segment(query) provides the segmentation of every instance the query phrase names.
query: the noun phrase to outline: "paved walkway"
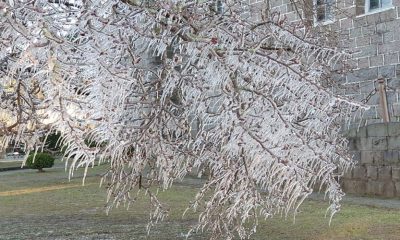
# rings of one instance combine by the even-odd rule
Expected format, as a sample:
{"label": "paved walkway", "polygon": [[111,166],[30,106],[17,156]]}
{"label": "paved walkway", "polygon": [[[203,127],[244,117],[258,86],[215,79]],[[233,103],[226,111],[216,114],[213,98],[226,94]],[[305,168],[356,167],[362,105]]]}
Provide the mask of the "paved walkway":
{"label": "paved walkway", "polygon": [[[41,192],[58,190],[62,189],[71,188],[82,187],[82,184],[71,184],[67,185],[56,185],[44,187],[34,188],[29,188],[16,190],[6,191],[0,192],[0,197],[5,196],[11,196],[27,194]],[[85,184],[85,186],[92,185],[96,184],[94,183],[88,183],[90,184]]]}
{"label": "paved walkway", "polygon": [[[356,196],[349,194],[348,194],[343,198],[342,202],[344,203],[348,203],[358,205],[370,206],[374,207],[385,208],[396,209],[400,210],[400,199],[390,199],[386,198],[370,197],[364,197]],[[320,193],[313,193],[310,197],[310,199],[317,200],[324,200],[324,194]]]}
{"label": "paved walkway", "polygon": [[6,158],[0,158],[0,162],[12,162],[23,161],[23,157],[21,158],[17,158],[10,157]]}

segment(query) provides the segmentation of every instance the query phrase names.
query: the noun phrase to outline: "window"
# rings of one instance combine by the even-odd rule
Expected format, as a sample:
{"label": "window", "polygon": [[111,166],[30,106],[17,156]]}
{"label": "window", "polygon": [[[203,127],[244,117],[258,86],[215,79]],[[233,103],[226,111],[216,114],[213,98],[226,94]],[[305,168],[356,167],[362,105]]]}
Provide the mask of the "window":
{"label": "window", "polygon": [[[334,0],[314,0],[314,22],[324,22],[328,21],[333,20],[333,6]],[[382,0],[384,1],[386,0]]]}
{"label": "window", "polygon": [[368,12],[378,11],[376,10],[387,8],[392,6],[392,4],[391,0],[366,0],[365,3],[365,10],[366,14]]}
{"label": "window", "polygon": [[221,0],[217,0],[216,2],[216,6],[215,6],[217,14],[218,14],[222,15],[224,10],[223,8],[223,4]]}

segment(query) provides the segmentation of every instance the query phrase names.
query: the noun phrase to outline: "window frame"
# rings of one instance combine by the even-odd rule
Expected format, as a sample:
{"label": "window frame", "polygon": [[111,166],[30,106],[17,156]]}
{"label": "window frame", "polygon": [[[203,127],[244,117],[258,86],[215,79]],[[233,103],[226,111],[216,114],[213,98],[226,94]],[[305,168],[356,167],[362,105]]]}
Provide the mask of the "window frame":
{"label": "window frame", "polygon": [[222,15],[224,14],[224,2],[223,4],[222,0],[216,0],[215,3],[215,10],[217,14]]}
{"label": "window frame", "polygon": [[[334,22],[335,20],[335,16],[333,10],[336,0],[317,0],[313,0],[313,17],[314,25],[324,24],[328,24]],[[319,20],[318,17],[318,11],[319,7],[324,7],[324,19]],[[322,1],[324,3],[320,5],[317,5],[318,1]],[[369,0],[365,0],[367,1]]]}
{"label": "window frame", "polygon": [[377,8],[371,9],[370,8],[371,4],[371,0],[365,0],[364,8],[365,6],[364,14],[372,13],[376,12],[380,12],[380,11],[388,9],[392,7],[393,7],[393,1],[391,0],[385,5],[383,5],[383,1],[382,0],[378,0],[379,3]]}

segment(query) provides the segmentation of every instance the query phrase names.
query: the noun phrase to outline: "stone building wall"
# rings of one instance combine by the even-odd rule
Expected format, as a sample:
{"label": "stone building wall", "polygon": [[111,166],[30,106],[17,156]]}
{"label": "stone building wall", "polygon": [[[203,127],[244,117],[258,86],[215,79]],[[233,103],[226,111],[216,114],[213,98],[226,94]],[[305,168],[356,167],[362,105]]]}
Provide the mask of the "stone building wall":
{"label": "stone building wall", "polygon": [[368,125],[359,129],[353,129],[347,133],[348,138],[350,142],[350,149],[354,155],[354,158],[357,162],[356,166],[342,177],[341,181],[344,191],[348,193],[378,195],[388,197],[400,197],[400,123],[391,123],[387,124],[381,123]]}
{"label": "stone building wall", "polygon": [[[258,4],[259,7],[264,7],[281,12],[290,21],[300,21],[301,18],[309,22],[316,34],[320,31],[326,33],[328,31],[333,40],[338,42],[338,47],[349,51],[353,54],[349,61],[338,67],[339,73],[332,76],[335,83],[334,91],[370,105],[370,109],[366,111],[361,115],[355,115],[351,124],[347,125],[348,130],[347,135],[350,142],[350,149],[357,163],[355,167],[344,175],[340,180],[345,192],[349,193],[375,195],[390,197],[400,197],[400,46],[400,0],[392,0],[391,6],[371,12],[365,12],[365,0],[335,0],[334,20],[322,23],[314,23],[315,15],[313,11],[313,0],[270,0],[266,1],[254,0],[249,0],[249,3]],[[382,121],[378,79],[383,79],[385,87],[389,113],[391,122],[386,124]],[[339,69],[345,67],[351,70],[345,74],[341,74]]]}
{"label": "stone building wall", "polygon": [[353,124],[349,127],[364,126],[370,124],[382,122],[381,114],[380,99],[378,89],[378,79],[383,78],[386,86],[389,113],[392,121],[400,121],[400,41],[400,0],[393,0],[390,7],[379,9],[372,12],[365,12],[365,0],[335,0],[335,6],[333,9],[333,17],[332,21],[315,23],[316,14],[313,10],[313,4],[314,0],[299,0],[295,1],[287,0],[268,0],[270,9],[284,13],[289,21],[308,20],[316,32],[321,31],[329,31],[332,37],[339,42],[338,48],[346,49],[352,52],[352,59],[345,64],[347,69],[352,69],[349,73],[334,76],[334,80],[339,85],[335,87],[335,91],[348,96],[356,100],[364,102],[371,106],[362,116],[357,115],[353,120]]}
{"label": "stone building wall", "polygon": [[400,61],[399,57],[400,47],[400,0],[392,0],[392,7],[375,12],[369,13],[357,12],[357,8],[364,7],[364,1],[345,1],[342,6],[348,10],[345,11],[350,17],[345,16],[339,20],[341,35],[342,46],[348,48],[353,52],[353,60],[350,64],[353,71],[348,74],[341,79],[344,93],[358,100],[364,101],[372,107],[365,112],[362,118],[361,126],[367,125],[373,123],[383,122],[380,114],[381,108],[379,102],[378,79],[383,78],[387,89],[387,97],[389,113],[391,117],[391,121],[400,121],[400,104],[399,100],[400,82]]}

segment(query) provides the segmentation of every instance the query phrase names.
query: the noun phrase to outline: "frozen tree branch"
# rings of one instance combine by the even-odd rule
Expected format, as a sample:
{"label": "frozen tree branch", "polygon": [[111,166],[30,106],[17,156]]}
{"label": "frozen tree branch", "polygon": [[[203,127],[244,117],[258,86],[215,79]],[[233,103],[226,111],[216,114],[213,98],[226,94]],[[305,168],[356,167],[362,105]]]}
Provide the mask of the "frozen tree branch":
{"label": "frozen tree branch", "polygon": [[[176,179],[181,179],[190,172],[207,173],[208,182],[202,186],[190,207],[200,212],[199,221],[192,231],[208,230],[213,239],[241,237],[246,238],[256,231],[259,217],[267,218],[295,210],[319,183],[325,187],[332,215],[339,210],[342,193],[337,180],[352,163],[346,148],[347,142],[340,134],[341,125],[349,113],[364,106],[332,93],[327,78],[336,66],[346,61],[347,55],[329,42],[320,34],[313,34],[302,21],[290,22],[281,14],[267,9],[254,10],[253,17],[244,17],[243,1],[223,0],[223,12],[214,1],[154,1],[118,0],[88,1],[38,0],[34,1],[8,0],[0,2],[0,145],[4,148],[11,140],[24,143],[28,150],[36,150],[42,145],[40,139],[54,130],[62,134],[61,144],[66,146],[65,157],[72,176],[75,168],[92,166],[96,162],[108,162],[110,167],[102,181],[108,185],[108,209],[123,203],[134,203],[136,194],[141,192],[147,195],[154,206],[149,226],[165,217],[167,213],[157,196],[155,188],[168,189]],[[258,14],[263,14],[262,21],[255,20]]]}

